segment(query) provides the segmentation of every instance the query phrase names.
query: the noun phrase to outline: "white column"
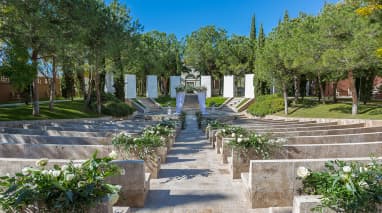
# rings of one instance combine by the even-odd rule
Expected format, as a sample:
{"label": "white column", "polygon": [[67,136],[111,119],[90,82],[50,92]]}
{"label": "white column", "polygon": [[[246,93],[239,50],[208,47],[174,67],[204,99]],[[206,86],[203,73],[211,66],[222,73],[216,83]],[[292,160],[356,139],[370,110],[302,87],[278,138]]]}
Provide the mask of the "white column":
{"label": "white column", "polygon": [[149,75],[147,76],[146,87],[146,97],[151,98],[157,98],[158,96],[158,85],[157,76],[155,75]]}
{"label": "white column", "polygon": [[131,74],[127,74],[124,76],[125,88],[125,99],[137,98],[136,97],[136,76]]}
{"label": "white column", "polygon": [[181,82],[181,77],[179,76],[170,76],[170,95],[172,98],[176,98],[176,87],[180,86]]}
{"label": "white column", "polygon": [[246,74],[245,77],[245,98],[251,98],[251,99],[255,97],[254,89],[255,91],[254,84],[254,74]]}
{"label": "white column", "polygon": [[107,93],[113,93],[115,92],[114,83],[114,77],[112,72],[107,72],[105,76],[105,81],[104,92]]}
{"label": "white column", "polygon": [[234,97],[234,76],[232,75],[227,75],[229,76],[224,76],[224,80],[223,85],[224,83],[223,97],[228,97],[226,98],[233,97]]}
{"label": "white column", "polygon": [[211,97],[211,88],[212,84],[211,80],[211,76],[203,76],[202,74],[201,79],[201,86],[206,88],[207,89],[206,91],[206,95],[207,99],[209,97]]}

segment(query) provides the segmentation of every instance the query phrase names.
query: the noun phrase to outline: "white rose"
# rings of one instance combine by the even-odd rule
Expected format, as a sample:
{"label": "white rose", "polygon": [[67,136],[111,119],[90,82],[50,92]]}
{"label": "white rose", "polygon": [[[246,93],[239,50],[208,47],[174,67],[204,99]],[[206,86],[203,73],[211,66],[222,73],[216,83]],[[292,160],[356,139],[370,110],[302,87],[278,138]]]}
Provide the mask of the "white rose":
{"label": "white rose", "polygon": [[117,159],[118,155],[114,150],[110,153],[109,152],[109,157],[113,159]]}
{"label": "white rose", "polygon": [[22,173],[25,177],[26,176],[31,174],[31,168],[30,167],[26,167],[22,169]]}
{"label": "white rose", "polygon": [[231,137],[235,138],[233,137],[236,137],[236,135],[237,134],[233,133],[232,132]]}
{"label": "white rose", "polygon": [[47,170],[43,170],[41,173],[44,175],[48,175],[49,173],[49,171]]}
{"label": "white rose", "polygon": [[360,167],[359,169],[360,173],[366,172],[369,170],[365,167]]}
{"label": "white rose", "polygon": [[297,176],[301,178],[305,178],[310,175],[310,173],[308,169],[304,167],[300,166],[302,167],[298,167],[297,172]]}
{"label": "white rose", "polygon": [[242,138],[238,138],[237,141],[239,143],[240,143],[244,140]]}
{"label": "white rose", "polygon": [[222,129],[222,132],[225,133],[225,129]]}
{"label": "white rose", "polygon": [[67,181],[70,181],[74,179],[75,175],[73,174],[67,174],[65,177],[66,182]]}
{"label": "white rose", "polygon": [[35,163],[37,167],[42,167],[46,166],[48,162],[48,158],[42,158],[40,159]]}
{"label": "white rose", "polygon": [[70,167],[67,165],[63,165],[61,168],[62,171],[64,171],[68,169]]}
{"label": "white rose", "polygon": [[352,169],[351,168],[350,166],[345,166],[342,168],[344,173],[350,173]]}
{"label": "white rose", "polygon": [[73,166],[78,169],[82,167],[82,164],[78,163],[74,164]]}
{"label": "white rose", "polygon": [[241,134],[238,136],[241,138],[244,136]]}
{"label": "white rose", "polygon": [[61,171],[59,170],[55,170],[52,172],[52,176],[57,177],[59,177],[61,175]]}

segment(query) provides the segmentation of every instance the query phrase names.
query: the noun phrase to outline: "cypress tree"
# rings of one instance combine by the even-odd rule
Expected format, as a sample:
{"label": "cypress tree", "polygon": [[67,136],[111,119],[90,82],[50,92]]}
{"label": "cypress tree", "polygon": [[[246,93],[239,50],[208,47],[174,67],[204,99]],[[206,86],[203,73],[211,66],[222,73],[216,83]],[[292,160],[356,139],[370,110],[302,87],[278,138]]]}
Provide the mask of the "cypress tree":
{"label": "cypress tree", "polygon": [[265,35],[263,27],[263,26],[261,23],[260,27],[258,39],[258,46],[259,48],[263,48],[265,44]]}
{"label": "cypress tree", "polygon": [[252,17],[251,25],[250,38],[251,42],[252,41],[256,40],[257,34],[256,23],[256,19],[254,14]]}

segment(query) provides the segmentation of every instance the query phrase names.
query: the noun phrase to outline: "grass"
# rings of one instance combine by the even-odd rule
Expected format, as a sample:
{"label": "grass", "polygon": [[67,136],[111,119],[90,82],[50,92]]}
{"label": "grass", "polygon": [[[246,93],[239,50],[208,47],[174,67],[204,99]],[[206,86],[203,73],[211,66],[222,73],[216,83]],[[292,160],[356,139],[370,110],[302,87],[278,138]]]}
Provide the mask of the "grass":
{"label": "grass", "polygon": [[236,108],[238,109],[243,105],[250,99],[248,98],[244,98],[239,104]]}
{"label": "grass", "polygon": [[[373,102],[365,105],[363,104],[359,105],[358,112],[355,116],[351,115],[352,104],[347,102],[337,103],[319,104],[316,102],[311,101],[301,104],[296,105],[298,106],[293,106],[288,109],[289,113],[288,117],[297,117],[320,118],[331,118],[354,119],[369,119],[382,120],[382,107],[381,103],[377,102]],[[284,116],[284,112],[279,112],[274,115]]]}
{"label": "grass", "polygon": [[213,105],[214,103],[215,107],[218,107],[222,105],[222,104],[228,99],[220,96],[216,97],[211,97],[206,99],[206,106],[208,107],[212,107],[212,103]]}
{"label": "grass", "polygon": [[12,107],[4,107],[0,108],[0,121],[26,120],[32,120],[55,119],[66,119],[83,118],[98,117],[97,113],[86,109],[82,100],[75,100],[75,101],[56,103],[54,105],[54,111],[52,112],[49,111],[49,104],[40,104],[40,116],[36,117],[32,116],[32,105],[27,105]]}
{"label": "grass", "polygon": [[176,99],[174,98],[169,97],[171,96],[162,96],[157,98],[154,100],[158,103],[163,107],[167,107],[168,106],[172,107],[176,107]]}

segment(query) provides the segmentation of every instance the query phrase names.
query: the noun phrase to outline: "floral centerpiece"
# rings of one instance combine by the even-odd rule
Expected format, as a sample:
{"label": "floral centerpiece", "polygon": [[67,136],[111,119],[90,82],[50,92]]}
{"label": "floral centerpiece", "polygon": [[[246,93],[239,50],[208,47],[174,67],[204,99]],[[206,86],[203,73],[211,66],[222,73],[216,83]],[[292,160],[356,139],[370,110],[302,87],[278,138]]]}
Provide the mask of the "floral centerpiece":
{"label": "floral centerpiece", "polygon": [[143,130],[143,134],[149,136],[154,136],[167,137],[172,135],[174,129],[160,124],[157,125],[148,127],[147,127]]}
{"label": "floral centerpiece", "polygon": [[[15,176],[5,176],[0,178],[0,188],[1,192],[0,199],[0,205],[3,210],[9,212],[86,212],[91,208],[98,204],[111,199],[115,202],[118,200],[118,194],[120,186],[105,183],[105,178],[115,175],[119,172],[119,167],[110,163],[113,158],[109,157],[103,158],[97,158],[95,153],[90,160],[88,160],[83,163],[75,163],[71,162],[64,166],[54,165],[52,169],[47,169],[48,159],[41,159],[36,162],[36,167],[24,167],[20,173],[16,173]],[[110,155],[114,156],[114,153]]]}
{"label": "floral centerpiece", "polygon": [[137,159],[148,160],[154,156],[158,147],[164,146],[165,142],[160,136],[156,135],[147,134],[143,134],[138,137],[133,137],[130,135],[123,133],[121,133],[113,137],[112,143],[121,154],[123,159]]}
{"label": "floral centerpiece", "polygon": [[299,193],[302,193],[312,195],[321,195],[321,204],[314,208],[313,210],[319,212],[325,208],[329,208],[337,212],[379,212],[377,206],[382,204],[382,165],[375,160],[373,158],[371,163],[367,164],[356,162],[332,161],[326,162],[324,171],[311,171],[310,169],[303,167],[299,167],[297,170],[297,177],[302,180],[303,186]]}
{"label": "floral centerpiece", "polygon": [[251,133],[245,138],[241,135],[237,136],[237,133],[232,133],[232,137],[236,139],[230,141],[229,144],[231,146],[236,150],[241,152],[242,153],[246,153],[249,151],[253,152],[256,158],[259,159],[266,159],[270,158],[273,154],[277,153],[281,148],[283,144],[285,144],[287,140],[284,138],[273,138],[270,136],[272,135]]}
{"label": "floral centerpiece", "polygon": [[249,131],[241,127],[233,126],[229,126],[227,125],[220,129],[221,130],[216,133],[220,136],[230,138],[235,138],[239,137],[241,138],[245,137],[249,135]]}

